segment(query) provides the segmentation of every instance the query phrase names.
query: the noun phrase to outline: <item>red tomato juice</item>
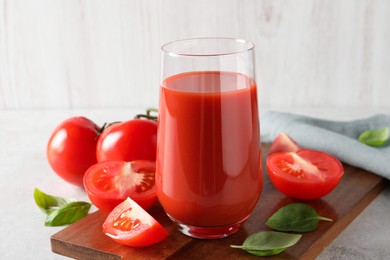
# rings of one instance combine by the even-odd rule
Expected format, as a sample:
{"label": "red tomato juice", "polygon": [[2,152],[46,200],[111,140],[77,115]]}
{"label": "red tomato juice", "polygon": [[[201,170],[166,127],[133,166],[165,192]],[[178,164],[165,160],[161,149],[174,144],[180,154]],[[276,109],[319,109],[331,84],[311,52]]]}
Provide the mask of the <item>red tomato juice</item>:
{"label": "red tomato juice", "polygon": [[172,219],[184,224],[203,227],[212,227],[229,225],[243,221],[249,216],[258,201],[262,187],[262,179],[259,122],[256,85],[253,80],[242,74],[229,72],[209,71],[211,72],[192,72],[180,74],[167,78],[160,89],[160,96],[156,180],[158,198],[165,211]]}

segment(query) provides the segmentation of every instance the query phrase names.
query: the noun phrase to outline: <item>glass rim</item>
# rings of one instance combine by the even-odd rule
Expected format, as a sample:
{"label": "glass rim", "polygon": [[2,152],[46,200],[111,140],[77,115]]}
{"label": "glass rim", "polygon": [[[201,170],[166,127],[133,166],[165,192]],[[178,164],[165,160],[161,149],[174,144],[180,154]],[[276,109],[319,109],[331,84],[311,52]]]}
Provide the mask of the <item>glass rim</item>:
{"label": "glass rim", "polygon": [[[220,37],[198,37],[194,38],[190,38],[177,40],[166,43],[161,46],[161,48],[162,52],[170,56],[179,57],[212,57],[233,55],[240,54],[247,52],[253,51],[255,47],[255,44],[251,41],[245,40],[240,38]],[[192,53],[182,53],[173,51],[168,49],[168,47],[173,45],[174,44],[188,42],[192,41],[196,41],[197,40],[208,40],[225,41],[229,41],[247,45],[247,47],[239,50],[234,50],[225,52],[215,53],[200,54]]]}

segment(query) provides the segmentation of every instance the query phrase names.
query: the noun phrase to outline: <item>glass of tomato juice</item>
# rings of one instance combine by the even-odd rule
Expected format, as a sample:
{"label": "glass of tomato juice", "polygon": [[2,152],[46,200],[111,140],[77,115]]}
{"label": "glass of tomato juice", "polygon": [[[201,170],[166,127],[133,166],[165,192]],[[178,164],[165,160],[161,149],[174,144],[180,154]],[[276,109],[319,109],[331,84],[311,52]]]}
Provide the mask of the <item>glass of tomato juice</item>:
{"label": "glass of tomato juice", "polygon": [[258,202],[262,188],[261,152],[257,92],[255,77],[254,54],[254,44],[245,40],[226,38],[197,38],[171,42],[162,46],[162,75],[160,91],[157,145],[156,180],[157,196],[167,215],[177,224],[180,231],[191,237],[209,239],[226,237],[236,232],[248,218]]}

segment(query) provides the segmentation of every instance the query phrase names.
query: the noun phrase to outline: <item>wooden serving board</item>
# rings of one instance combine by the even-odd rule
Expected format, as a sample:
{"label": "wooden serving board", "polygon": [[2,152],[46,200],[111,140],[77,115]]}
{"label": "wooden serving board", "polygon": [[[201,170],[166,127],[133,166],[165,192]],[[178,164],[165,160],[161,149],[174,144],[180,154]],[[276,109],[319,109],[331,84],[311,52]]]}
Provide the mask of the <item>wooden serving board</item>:
{"label": "wooden serving board", "polygon": [[[262,258],[251,255],[242,250],[229,248],[230,244],[242,244],[246,237],[253,233],[270,229],[263,224],[278,209],[287,204],[299,201],[288,197],[276,190],[270,182],[264,167],[264,182],[262,195],[253,213],[241,230],[227,238],[212,240],[193,239],[178,232],[173,224],[165,214],[158,203],[149,211],[169,232],[170,236],[158,244],[144,248],[133,248],[120,245],[109,238],[102,233],[101,227],[106,217],[104,213],[97,211],[60,231],[51,237],[51,247],[53,252],[66,256],[78,259],[198,259],[262,259]],[[344,165],[345,173],[341,182],[331,193],[319,200],[304,202],[315,208],[320,215],[332,218],[333,222],[320,222],[317,230],[309,233],[305,233],[298,243],[275,257],[279,259],[313,259],[348,226],[348,225],[383,189],[387,183],[386,179],[365,171],[348,165]],[[263,156],[268,154],[269,145],[262,145]]]}

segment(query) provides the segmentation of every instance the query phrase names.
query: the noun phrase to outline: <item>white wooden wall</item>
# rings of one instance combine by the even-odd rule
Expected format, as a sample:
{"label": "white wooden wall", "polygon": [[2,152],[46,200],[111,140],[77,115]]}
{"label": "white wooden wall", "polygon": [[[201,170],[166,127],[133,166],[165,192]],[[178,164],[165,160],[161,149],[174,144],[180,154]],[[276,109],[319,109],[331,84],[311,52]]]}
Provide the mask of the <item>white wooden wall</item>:
{"label": "white wooden wall", "polygon": [[166,42],[184,38],[214,36],[238,37],[253,41],[256,45],[257,55],[257,78],[260,88],[259,98],[262,106],[275,107],[279,106],[358,107],[378,107],[390,112],[390,1],[386,0],[239,0],[56,0],[0,0],[0,110],[31,109],[84,108],[127,108],[156,106],[158,102],[158,92],[160,72],[160,46]]}

